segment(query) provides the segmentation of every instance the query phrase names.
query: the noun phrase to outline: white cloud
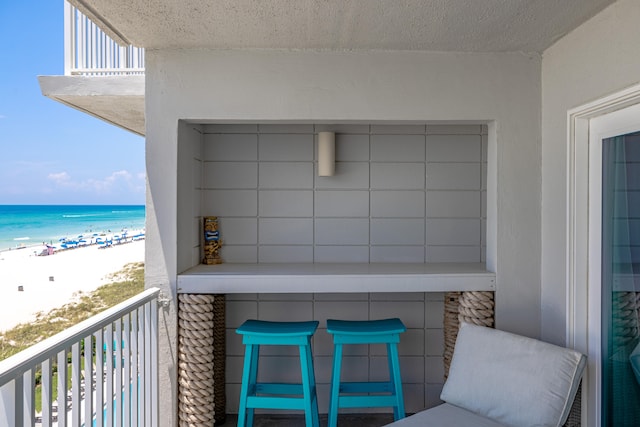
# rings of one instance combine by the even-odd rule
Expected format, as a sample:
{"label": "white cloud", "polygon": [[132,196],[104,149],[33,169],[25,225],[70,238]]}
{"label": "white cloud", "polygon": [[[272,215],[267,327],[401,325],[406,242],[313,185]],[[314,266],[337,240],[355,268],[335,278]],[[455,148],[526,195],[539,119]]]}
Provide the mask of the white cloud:
{"label": "white cloud", "polygon": [[129,172],[124,170],[114,172],[103,178],[91,178],[84,180],[74,180],[70,174],[66,172],[50,173],[47,178],[54,183],[57,187],[64,188],[80,192],[88,192],[100,194],[113,194],[121,191],[132,193],[144,192],[144,174],[139,174],[133,175]]}
{"label": "white cloud", "polygon": [[59,173],[51,173],[48,175],[48,179],[52,181],[53,181],[59,185],[66,185],[71,182],[70,179],[71,179],[68,173],[66,172],[61,172]]}

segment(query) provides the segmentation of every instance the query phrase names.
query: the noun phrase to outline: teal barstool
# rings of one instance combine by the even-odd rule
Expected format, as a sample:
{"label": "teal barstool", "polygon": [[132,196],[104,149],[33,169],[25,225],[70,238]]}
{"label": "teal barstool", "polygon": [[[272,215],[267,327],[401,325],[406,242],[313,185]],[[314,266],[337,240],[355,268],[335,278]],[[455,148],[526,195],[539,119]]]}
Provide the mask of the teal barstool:
{"label": "teal barstool", "polygon": [[[318,326],[318,321],[298,322],[274,322],[255,320],[247,320],[235,331],[243,337],[243,344],[246,346],[237,425],[241,427],[252,426],[255,408],[268,409],[304,410],[306,426],[319,427],[319,420],[315,379],[311,347],[311,339]],[[257,383],[259,351],[260,345],[295,346],[299,347],[302,384],[281,383]]]}
{"label": "teal barstool", "polygon": [[[400,339],[400,334],[406,331],[406,327],[399,318],[367,321],[359,321],[327,320],[327,332],[333,335],[334,344],[333,367],[329,407],[329,427],[336,427],[339,408],[386,407],[392,407],[394,412],[394,421],[405,417],[404,402],[397,345]],[[386,344],[389,370],[389,382],[341,382],[341,371],[343,344],[378,344]]]}

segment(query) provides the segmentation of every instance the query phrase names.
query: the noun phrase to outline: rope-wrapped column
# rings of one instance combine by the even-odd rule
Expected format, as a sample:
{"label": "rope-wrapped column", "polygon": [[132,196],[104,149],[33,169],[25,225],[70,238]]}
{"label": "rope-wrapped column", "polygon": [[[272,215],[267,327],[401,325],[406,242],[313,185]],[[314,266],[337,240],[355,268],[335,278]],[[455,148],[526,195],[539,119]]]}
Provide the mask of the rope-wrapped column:
{"label": "rope-wrapped column", "polygon": [[465,322],[481,326],[494,327],[494,293],[491,291],[466,291],[461,293],[459,300],[459,322]]}
{"label": "rope-wrapped column", "polygon": [[459,328],[461,322],[465,322],[488,327],[493,327],[494,323],[494,291],[465,291],[463,292],[451,292],[445,293],[444,310],[444,342],[443,361],[444,363],[445,381],[448,376],[450,365],[452,358]]}
{"label": "rope-wrapped column", "polygon": [[213,329],[214,307],[214,295],[178,294],[178,301],[178,382],[179,426],[184,427],[210,425],[214,425],[214,338]]}
{"label": "rope-wrapped column", "polygon": [[226,318],[225,313],[226,311],[225,294],[216,294],[213,304],[214,315],[213,319],[214,359],[214,389],[215,419],[216,424],[224,424],[226,417],[226,392],[225,388],[226,380]]}
{"label": "rope-wrapped column", "polygon": [[638,312],[637,297],[635,292],[622,291],[612,293],[612,335],[614,348],[618,351],[618,347],[623,347],[638,337]]}
{"label": "rope-wrapped column", "polygon": [[450,292],[445,293],[444,302],[444,326],[443,330],[444,336],[444,351],[443,355],[444,367],[444,378],[447,379],[454,348],[459,328],[458,314],[459,300],[461,292]]}

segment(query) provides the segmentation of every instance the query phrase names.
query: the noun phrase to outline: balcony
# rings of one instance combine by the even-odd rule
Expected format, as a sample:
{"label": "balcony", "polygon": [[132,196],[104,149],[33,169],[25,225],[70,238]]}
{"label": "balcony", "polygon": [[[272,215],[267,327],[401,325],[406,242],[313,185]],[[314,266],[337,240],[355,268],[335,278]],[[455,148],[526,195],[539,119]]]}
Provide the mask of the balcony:
{"label": "balcony", "polygon": [[49,426],[158,425],[158,317],[157,313],[159,289],[151,288],[132,298],[31,347],[26,350],[0,362],[0,425],[27,426]]}
{"label": "balcony", "polygon": [[65,1],[64,31],[65,31],[64,76],[38,76],[42,93],[47,97],[139,135],[145,135],[144,109],[144,74],[145,54],[144,49],[128,45],[114,33],[105,33],[90,18]]}

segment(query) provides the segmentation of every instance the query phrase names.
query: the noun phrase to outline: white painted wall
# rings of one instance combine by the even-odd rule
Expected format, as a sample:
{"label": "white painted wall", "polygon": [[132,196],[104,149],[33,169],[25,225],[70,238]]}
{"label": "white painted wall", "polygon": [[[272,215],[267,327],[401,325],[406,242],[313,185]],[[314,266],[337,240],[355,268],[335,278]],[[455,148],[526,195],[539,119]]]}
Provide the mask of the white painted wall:
{"label": "white painted wall", "polygon": [[564,345],[566,329],[566,230],[567,128],[567,111],[586,103],[640,82],[640,3],[636,0],[620,0],[560,40],[543,53],[542,68],[542,304],[542,338],[548,341]]}
{"label": "white painted wall", "polygon": [[[456,54],[401,52],[344,53],[326,52],[160,50],[147,52],[146,95],[148,203],[147,282],[149,286],[159,286],[169,295],[175,295],[176,274],[183,268],[177,253],[190,248],[178,247],[178,220],[194,212],[191,207],[181,203],[176,176],[178,161],[178,119],[196,122],[283,122],[330,123],[350,121],[361,122],[496,121],[489,126],[489,164],[496,168],[489,172],[487,258],[497,271],[496,320],[499,328],[534,336],[540,334],[540,109],[540,57],[521,54]],[[173,420],[175,414],[175,338],[176,332],[175,303],[161,318],[161,401],[173,400],[173,405],[161,405],[161,420]]]}

